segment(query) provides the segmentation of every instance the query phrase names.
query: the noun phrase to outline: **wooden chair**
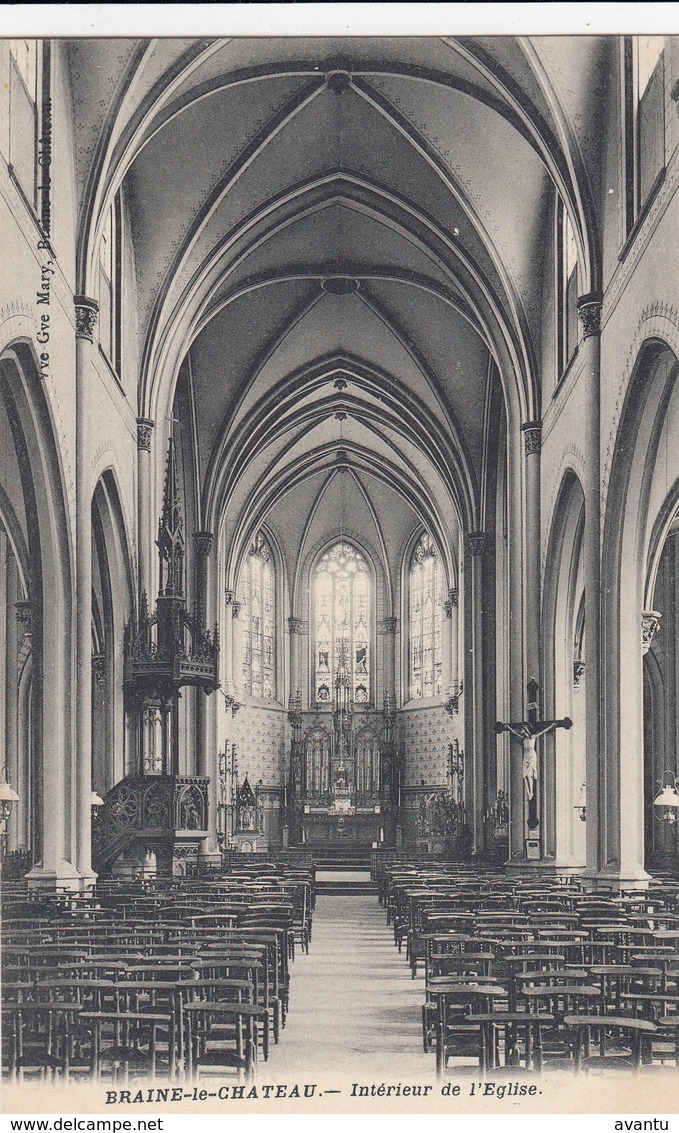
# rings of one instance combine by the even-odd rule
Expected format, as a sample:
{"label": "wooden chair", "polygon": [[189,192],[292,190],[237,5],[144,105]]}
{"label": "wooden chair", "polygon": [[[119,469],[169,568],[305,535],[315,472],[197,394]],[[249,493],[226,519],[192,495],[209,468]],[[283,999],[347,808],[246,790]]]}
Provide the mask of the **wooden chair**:
{"label": "wooden chair", "polygon": [[480,1026],[466,1017],[470,1015],[492,1012],[498,999],[505,999],[506,989],[494,984],[483,985],[472,983],[452,985],[446,988],[433,986],[431,990],[437,1001],[436,1036],[436,1071],[438,1078],[445,1074],[450,1056],[465,1057],[474,1056],[478,1058]]}
{"label": "wooden chair", "polygon": [[[264,1020],[265,1008],[249,1003],[201,1001],[193,1001],[183,1005],[182,1010],[186,1037],[187,1071],[189,1076],[199,1075],[204,1071],[212,1075],[219,1073],[234,1072],[239,1080],[252,1078],[257,1056],[256,1024]],[[223,1029],[215,1030],[216,1025],[232,1020],[235,1024],[235,1032],[232,1038],[225,1040]]]}
{"label": "wooden chair", "polygon": [[[574,1034],[574,1061],[576,1070],[638,1070],[644,1065],[650,1065],[652,1059],[651,1048],[651,1038],[657,1031],[656,1025],[647,1020],[611,1015],[591,1015],[569,1014],[564,1017],[564,1026]],[[594,1047],[598,1053],[591,1054]]]}
{"label": "wooden chair", "polygon": [[540,1013],[495,1011],[468,1015],[466,1020],[480,1027],[479,1070],[483,1079],[489,1071],[495,1072],[504,1058],[504,1065],[515,1069],[521,1066],[521,1057],[524,1061],[524,1070],[542,1071],[542,1031],[555,1021],[552,1015]]}
{"label": "wooden chair", "polygon": [[[131,1075],[155,1078],[156,1071],[158,1031],[163,1028],[172,1033],[175,1023],[173,1012],[87,1011],[81,1011],[79,1018],[81,1024],[88,1029],[91,1035],[91,1050],[90,1067],[92,1077],[97,1081],[109,1074],[113,1081],[127,1081]],[[170,1041],[173,1048],[175,1042],[173,1034]]]}

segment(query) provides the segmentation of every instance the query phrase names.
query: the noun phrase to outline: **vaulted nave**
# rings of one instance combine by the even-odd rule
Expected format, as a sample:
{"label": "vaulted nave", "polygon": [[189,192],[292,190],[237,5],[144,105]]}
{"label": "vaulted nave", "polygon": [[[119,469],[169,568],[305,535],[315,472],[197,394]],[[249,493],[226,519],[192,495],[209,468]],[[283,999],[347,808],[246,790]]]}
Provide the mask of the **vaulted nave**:
{"label": "vaulted nave", "polygon": [[[465,918],[459,878],[515,888],[488,912],[511,915],[519,937],[552,909],[554,932],[598,941],[573,893],[607,902],[638,900],[633,921],[619,915],[625,966],[635,930],[641,954],[673,947],[677,912],[679,697],[677,657],[679,489],[679,293],[675,250],[679,233],[679,38],[672,35],[8,39],[0,41],[0,331],[0,663],[2,878],[21,968],[32,964],[25,922],[35,915],[47,950],[66,936],[47,927],[56,909],[126,920],[138,908],[141,928],[118,946],[153,951],[150,919],[176,920],[157,945],[180,958],[194,924],[226,932],[271,931],[269,965],[281,964],[280,916],[310,972],[306,915],[315,870],[346,873],[348,891],[318,901],[366,903],[376,881],[401,894],[398,863],[426,888],[459,893],[438,912]],[[429,964],[425,907],[409,899],[399,980],[411,959]],[[282,1024],[287,1000],[275,994],[263,1022],[252,1000],[250,1046]],[[423,1045],[447,1042],[436,997],[426,1000]],[[604,946],[580,949],[574,968],[614,962]],[[648,976],[618,992],[653,996],[656,976]],[[191,1055],[163,1038],[167,1066]],[[373,894],[364,929],[389,911]],[[227,967],[209,978],[257,980]],[[532,885],[547,905],[524,911]],[[473,936],[483,927],[475,913],[459,932]],[[474,960],[467,976],[498,976]]]}

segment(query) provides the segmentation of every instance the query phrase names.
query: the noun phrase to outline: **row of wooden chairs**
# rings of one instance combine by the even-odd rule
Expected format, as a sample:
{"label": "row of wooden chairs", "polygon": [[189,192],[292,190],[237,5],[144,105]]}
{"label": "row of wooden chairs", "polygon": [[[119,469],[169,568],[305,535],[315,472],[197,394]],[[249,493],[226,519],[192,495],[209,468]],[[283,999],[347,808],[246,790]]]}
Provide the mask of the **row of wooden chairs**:
{"label": "row of wooden chairs", "polygon": [[528,1072],[562,1069],[679,1067],[679,886],[667,879],[643,892],[587,892],[578,882],[507,877],[501,870],[471,871],[469,867],[402,860],[378,864],[378,891],[399,952],[404,950],[414,980],[423,968],[425,997],[421,1013],[424,1051],[434,1050],[439,1076],[475,1065],[482,1075],[500,1070]]}
{"label": "row of wooden chairs", "polygon": [[270,1041],[279,1042],[289,1007],[290,968],[297,941],[305,952],[309,949],[314,898],[311,871],[267,867],[259,873],[255,863],[205,879],[158,879],[155,883],[105,882],[86,895],[33,896],[13,885],[4,895],[3,940],[3,1072],[13,1078],[60,1078],[68,1081],[103,1077],[118,1080],[138,1076],[173,1079],[207,1073],[247,1079],[253,1076],[258,1060],[268,1058]]}

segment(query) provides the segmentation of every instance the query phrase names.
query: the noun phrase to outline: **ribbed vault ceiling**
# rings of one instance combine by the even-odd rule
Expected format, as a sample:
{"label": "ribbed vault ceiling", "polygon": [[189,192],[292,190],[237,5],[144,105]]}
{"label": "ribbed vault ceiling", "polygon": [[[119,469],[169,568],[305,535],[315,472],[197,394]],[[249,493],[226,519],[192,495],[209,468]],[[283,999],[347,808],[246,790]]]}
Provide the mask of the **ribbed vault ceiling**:
{"label": "ribbed vault ceiling", "polygon": [[[180,371],[194,406],[200,488],[206,522],[216,525],[228,514],[230,528],[246,540],[254,523],[267,520],[299,535],[339,459],[351,468],[352,483],[370,514],[373,495],[398,518],[396,529],[427,521],[444,545],[452,545],[458,527],[480,527],[490,398],[500,382],[510,425],[538,414],[543,254],[556,191],[564,198],[578,236],[583,277],[595,285],[596,188],[583,178],[583,154],[597,145],[596,99],[605,40],[580,38],[575,51],[548,39],[286,39],[117,41],[77,41],[70,45],[78,135],[76,161],[86,220],[80,269],[85,287],[107,201],[123,181],[132,219],[142,367],[138,410],[144,416],[166,416]],[[292,521],[292,497],[305,518]]]}

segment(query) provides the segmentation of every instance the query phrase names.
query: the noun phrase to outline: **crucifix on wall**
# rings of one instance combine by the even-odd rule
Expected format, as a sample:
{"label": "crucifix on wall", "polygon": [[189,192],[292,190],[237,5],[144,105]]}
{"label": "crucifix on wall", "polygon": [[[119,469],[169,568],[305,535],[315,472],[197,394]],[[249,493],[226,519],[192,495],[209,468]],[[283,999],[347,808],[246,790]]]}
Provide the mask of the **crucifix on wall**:
{"label": "crucifix on wall", "polygon": [[529,830],[537,829],[539,822],[537,806],[538,764],[536,742],[539,737],[558,728],[571,729],[572,721],[569,717],[553,720],[538,720],[538,682],[532,678],[527,684],[527,721],[506,723],[496,721],[495,730],[498,735],[506,731],[521,741],[523,749],[522,775],[527,806],[527,825]]}

